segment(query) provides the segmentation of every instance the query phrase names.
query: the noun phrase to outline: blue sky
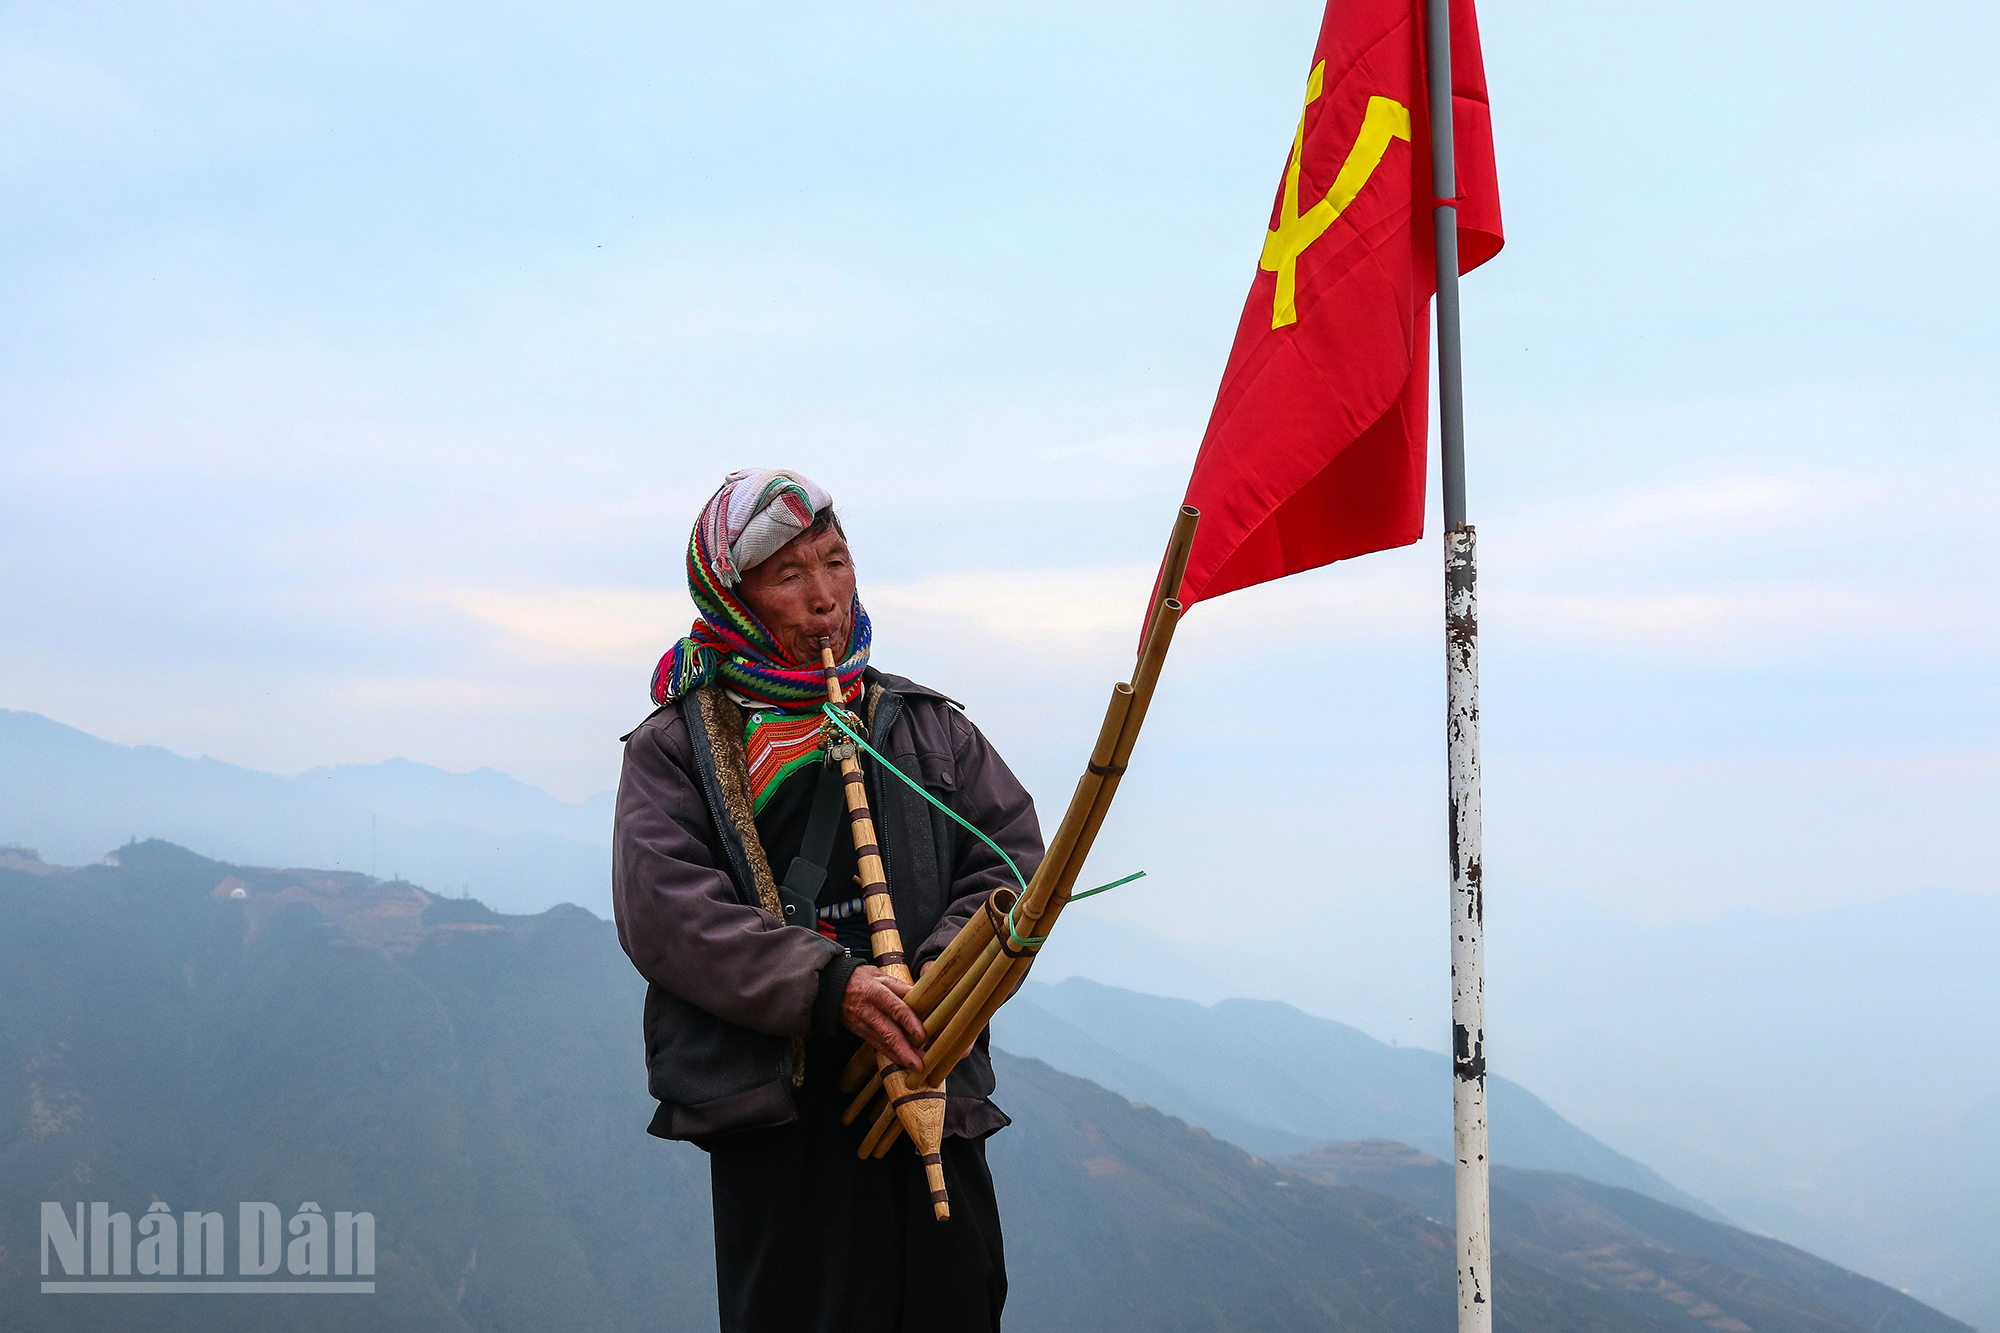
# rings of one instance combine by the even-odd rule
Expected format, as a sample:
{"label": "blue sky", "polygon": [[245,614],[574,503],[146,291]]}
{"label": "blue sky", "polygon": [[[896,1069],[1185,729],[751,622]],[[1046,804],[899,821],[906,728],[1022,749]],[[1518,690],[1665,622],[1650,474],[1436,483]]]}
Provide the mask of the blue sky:
{"label": "blue sky", "polygon": [[[401,755],[461,771],[488,764],[574,799],[615,782],[618,735],[645,712],[649,666],[687,617],[678,571],[688,521],[724,471],[748,463],[800,466],[835,491],[857,544],[881,663],[963,698],[1056,815],[1110,683],[1125,672],[1140,600],[1201,432],[1285,157],[1319,12],[1316,4],[795,6],[752,14],[640,5],[14,5],[0,15],[0,565],[0,700],[105,735],[283,772]],[[1870,901],[1929,886],[1988,891],[1980,876],[1996,783],[1994,557],[1983,514],[1993,490],[1996,104],[1985,70],[2000,24],[1990,6],[1521,4],[1483,14],[1509,248],[1466,282],[1472,509],[1483,551],[1489,870],[1495,912],[1576,897],[1648,921]],[[1098,867],[1155,873],[1090,910],[1158,926],[1227,882],[1283,920],[1326,909],[1345,940],[1431,929],[1442,909],[1442,678],[1435,532],[1418,546],[1205,604],[1191,618]],[[1217,827],[1190,831],[1183,812],[1198,790]]]}

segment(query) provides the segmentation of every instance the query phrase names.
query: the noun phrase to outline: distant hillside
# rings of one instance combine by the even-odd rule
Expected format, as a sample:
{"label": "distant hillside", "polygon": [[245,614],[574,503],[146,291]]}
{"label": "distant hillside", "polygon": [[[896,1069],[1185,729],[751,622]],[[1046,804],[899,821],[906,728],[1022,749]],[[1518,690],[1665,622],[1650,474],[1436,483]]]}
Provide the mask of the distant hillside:
{"label": "distant hillside", "polygon": [[[2000,1329],[2000,1206],[1976,1182],[2000,1176],[1994,1137],[1981,1130],[2000,1101],[2000,1064],[1963,1057],[1983,1041],[1982,1016],[2000,1005],[2000,973],[1986,958],[2000,932],[2000,896],[1939,889],[1785,918],[1744,911],[1713,922],[1645,926],[1584,903],[1515,890],[1494,900],[1488,924],[1496,1065],[1547,1100],[1510,1101],[1516,1085],[1494,1084],[1502,1161],[1573,1172],[1685,1203],[1688,1197],[1628,1173],[1629,1157],[1580,1158],[1611,1142],[1730,1217],[1893,1283],[1962,1317]],[[0,710],[0,842],[39,848],[50,864],[93,862],[133,837],[163,836],[233,862],[374,871],[450,896],[467,892],[508,913],[531,913],[568,900],[608,917],[610,793],[571,805],[489,769],[458,775],[401,760],[281,777],[148,747],[114,746],[33,714]],[[1385,905],[1359,929],[1331,932],[1310,951],[1176,945],[1129,921],[1075,915],[1037,972],[1050,981],[1072,974],[1211,1003],[1240,992],[1242,980],[1368,1030],[1442,1048],[1444,941],[1430,920],[1400,919]],[[1303,1101],[1289,1104],[1261,1074],[1215,1095],[1185,1081],[1178,1057],[1065,1034],[1105,1032],[1095,1016],[1079,1025],[1052,1000],[1037,1031],[1015,1037],[1021,1047],[1276,1156],[1328,1139],[1384,1135],[1444,1153],[1436,1072],[1364,1044],[1339,1068],[1380,1067],[1389,1106],[1360,1103],[1363,1119],[1345,1118],[1329,1090],[1293,1089]],[[1410,1076],[1434,1080],[1411,1095]]]}
{"label": "distant hillside", "polygon": [[317,866],[404,878],[439,894],[471,893],[508,910],[537,911],[567,900],[609,916],[610,793],[573,806],[488,768],[460,775],[399,759],[372,766],[319,769],[290,779],[207,759],[189,759],[159,748],[115,745],[35,714],[0,710],[0,841],[36,847],[49,862],[84,864],[133,839],[162,838],[231,861],[255,864]]}
{"label": "distant hillside", "polygon": [[[997,1017],[994,1038],[1015,1052],[1036,1056],[1275,1159],[1329,1140],[1393,1138],[1448,1157],[1452,1151],[1450,1061],[1439,1053],[1386,1045],[1353,1028],[1271,1001],[1226,1000],[1210,1006],[1144,995],[1073,977],[1052,987],[1031,982]],[[1493,1159],[1511,1165],[1569,1171],[1604,1183],[1630,1188],[1718,1220],[1721,1214],[1567,1122],[1527,1090],[1497,1077],[1489,1086]]]}
{"label": "distant hillside", "polygon": [[[1688,1319],[1718,1330],[1764,1333],[1967,1333],[1968,1327],[1879,1282],[1846,1271],[1784,1243],[1701,1218],[1640,1194],[1552,1171],[1524,1171],[1496,1165],[1491,1179],[1494,1245],[1508,1258],[1599,1292],[1635,1310],[1670,1321]],[[1323,1183],[1351,1185],[1394,1197],[1430,1216],[1449,1218],[1456,1203],[1452,1165],[1397,1143],[1378,1141],[1328,1144],[1280,1164]]]}
{"label": "distant hillside", "polygon": [[[1783,917],[1746,910],[1713,921],[1649,924],[1515,883],[1488,899],[1489,1050],[1496,1068],[1532,1090],[1575,1126],[1631,1155],[1732,1219],[1875,1277],[1984,1328],[2000,1330],[2000,1201],[1985,1182],[2000,1178],[2000,1138],[1985,1131],[2000,1103],[2000,1062],[1966,1057],[1988,1043],[1986,1016],[2000,1008],[2000,972],[1990,957],[2000,934],[2000,895],[1981,883]],[[1431,908],[1393,897],[1314,933],[1311,948],[1274,948],[1267,937],[1189,945],[1130,917],[1070,916],[1035,975],[1048,982],[1077,975],[1139,991],[1212,1003],[1250,987],[1387,1038],[1445,1050],[1447,945]],[[1036,1051],[1143,1100],[1157,1100],[1114,1075],[1103,1051],[1095,1064]],[[1234,1092],[1209,1107],[1158,1099],[1222,1133],[1222,1116],[1243,1103]],[[1442,1141],[1376,1124],[1362,1132],[1415,1142],[1442,1156]],[[1515,1160],[1515,1164],[1580,1171],[1572,1162]]]}
{"label": "distant hillside", "polygon": [[[0,867],[0,1324],[11,1330],[477,1330],[487,1333],[714,1327],[706,1167],[698,1150],[649,1139],[638,1035],[641,989],[607,923],[570,907],[524,918],[356,875],[233,867],[153,841],[122,848],[118,863],[70,872]],[[1030,1060],[1000,1057],[1001,1101],[1017,1122],[991,1145],[1008,1226],[1013,1333],[1351,1329],[1396,1333],[1449,1327],[1453,1282],[1449,1232],[1383,1191],[1316,1185],[1164,1115]],[[309,1199],[325,1211],[367,1209],[377,1217],[377,1295],[364,1298],[52,1297],[38,1291],[38,1202],[103,1200],[135,1216],[156,1198],[181,1211],[272,1200],[288,1215]],[[1636,1308],[1617,1294],[1503,1256],[1496,1266],[1498,1327],[1514,1333],[1649,1333],[1731,1327]]]}
{"label": "distant hillside", "polygon": [[1912,1292],[1985,1330],[2000,1330],[2000,1193],[2000,1137],[1993,1132],[2000,1119],[2000,1094],[1972,1107],[1897,1134],[1880,1136],[1826,1164],[1822,1179],[1850,1203],[1851,1230],[1869,1238],[1869,1267],[1918,1275],[1924,1284]]}
{"label": "distant hillside", "polygon": [[[1317,1186],[1162,1114],[1032,1060],[998,1056],[995,1068],[1016,1126],[994,1138],[990,1154],[1008,1227],[1009,1329],[1118,1333],[1183,1333],[1228,1329],[1446,1330],[1454,1326],[1457,1298],[1452,1231],[1399,1202],[1363,1189]],[[1641,1315],[1602,1295],[1526,1265],[1495,1264],[1495,1329],[1658,1333],[1692,1324]]]}
{"label": "distant hillside", "polygon": [[1990,1014],[2000,1007],[2000,972],[1992,958],[2000,932],[2000,895],[1976,883],[1788,917],[1743,910],[1710,922],[1644,926],[1570,903],[1561,921],[1518,921],[1489,958],[1497,1012],[1508,1012],[1506,1067],[1592,1131],[1632,1151],[1737,1220],[1887,1281],[1963,1318],[2000,1329],[2000,1202],[1984,1183],[2000,1178],[2000,1147],[1980,1125],[1979,1107],[2000,1105],[2000,1063],[1966,1055],[1990,1045]]}
{"label": "distant hillside", "polygon": [[488,767],[459,775],[405,759],[391,759],[374,764],[314,768],[289,781],[322,792],[359,809],[394,813],[399,821],[410,825],[453,824],[498,836],[532,832],[599,847],[610,843],[615,801],[609,790],[574,804],[559,801],[543,790]]}
{"label": "distant hillside", "polygon": [[[273,1327],[275,1300],[285,1329],[593,1331],[641,1327],[690,1332],[714,1327],[704,1159],[696,1149],[649,1140],[637,1017],[643,991],[607,924],[571,907],[532,916],[468,920],[476,903],[431,900],[411,886],[323,872],[277,872],[222,865],[155,841],[124,848],[119,863],[56,876],[0,871],[0,1318],[4,1328],[248,1330]],[[372,1212],[378,1220],[378,1296],[371,1298],[54,1298],[37,1291],[37,1201],[104,1200],[137,1216],[155,1196],[178,1209],[234,1209],[248,1199]]]}

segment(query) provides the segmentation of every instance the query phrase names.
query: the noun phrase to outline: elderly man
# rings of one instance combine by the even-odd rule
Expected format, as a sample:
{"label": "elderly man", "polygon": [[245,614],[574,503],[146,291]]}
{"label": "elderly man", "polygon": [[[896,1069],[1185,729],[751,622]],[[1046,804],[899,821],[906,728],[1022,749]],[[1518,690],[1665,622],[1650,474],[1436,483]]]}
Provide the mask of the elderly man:
{"label": "elderly man", "polygon": [[[997,753],[947,696],[870,667],[871,626],[857,594],[854,563],[828,493],[793,471],[734,472],[701,512],[690,541],[686,573],[700,620],[661,660],[652,685],[659,709],[627,738],[615,826],[614,897],[620,943],[649,984],[643,1019],[650,1090],[661,1104],[649,1132],[700,1144],[710,1155],[721,1325],[727,1333],[983,1330],[997,1328],[1006,1288],[1001,1235],[983,1139],[1009,1122],[989,1098],[994,1085],[985,1037],[949,1077],[944,1165],[952,1218],[936,1223],[921,1163],[907,1147],[867,1162],[856,1158],[862,1126],[842,1126],[838,1074],[862,1041],[906,1067],[918,1067],[922,1024],[901,998],[909,987],[874,968],[837,771],[825,761],[821,643],[835,646],[842,694],[876,749],[1032,872],[1043,851],[1032,801]],[[1012,879],[994,854],[869,760],[867,791],[900,930],[914,968],[933,961],[990,891]]]}

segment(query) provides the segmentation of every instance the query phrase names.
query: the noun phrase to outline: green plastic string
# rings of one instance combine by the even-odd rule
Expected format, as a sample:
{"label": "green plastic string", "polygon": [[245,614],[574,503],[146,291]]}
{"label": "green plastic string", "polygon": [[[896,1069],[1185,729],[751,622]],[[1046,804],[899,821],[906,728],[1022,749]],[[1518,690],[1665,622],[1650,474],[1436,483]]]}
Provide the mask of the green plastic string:
{"label": "green plastic string", "polygon": [[1017,949],[1038,949],[1050,936],[1026,937],[1019,935],[1014,918],[1014,912],[1020,901],[1017,897],[1016,903],[1010,907],[1005,919],[1011,941]]}
{"label": "green plastic string", "polygon": [[[1023,937],[1018,934],[1014,919],[1014,912],[1021,902],[1018,898],[1016,902],[1009,910],[1006,919],[1011,940],[1017,948],[1039,948],[1049,936]],[[1068,901],[1089,897],[1112,889],[1146,876],[1147,872],[1141,871],[1117,880],[1080,893],[1070,894]]]}
{"label": "green plastic string", "polygon": [[1148,872],[1140,871],[1098,887],[1079,893],[1070,894],[1070,901],[1089,897],[1129,883],[1146,876]]}
{"label": "green plastic string", "polygon": [[[896,777],[925,800],[982,841],[1000,857],[1020,885],[1022,897],[1026,896],[1028,885],[1012,858],[992,839],[932,795],[885,756],[875,749],[851,727],[840,711],[830,702],[820,707],[835,726],[864,751],[878,761],[882,768]],[[1008,933],[1016,948],[1038,948],[1049,936],[1027,937],[1019,936],[1013,914],[1022,899],[1018,898],[1007,914]],[[1083,892],[1070,894],[1070,901],[1095,895],[1146,876],[1147,872],[1142,871]]]}

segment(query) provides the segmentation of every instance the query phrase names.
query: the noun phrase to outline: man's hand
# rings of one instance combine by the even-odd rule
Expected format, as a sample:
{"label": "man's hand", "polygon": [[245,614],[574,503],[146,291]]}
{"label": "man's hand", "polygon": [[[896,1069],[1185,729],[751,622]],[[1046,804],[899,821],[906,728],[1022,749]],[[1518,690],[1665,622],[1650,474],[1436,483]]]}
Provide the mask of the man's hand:
{"label": "man's hand", "polygon": [[924,1064],[920,1049],[923,1038],[923,1023],[902,998],[911,988],[911,984],[886,975],[876,967],[864,964],[856,968],[850,977],[842,1000],[841,1023],[903,1069],[916,1070]]}

